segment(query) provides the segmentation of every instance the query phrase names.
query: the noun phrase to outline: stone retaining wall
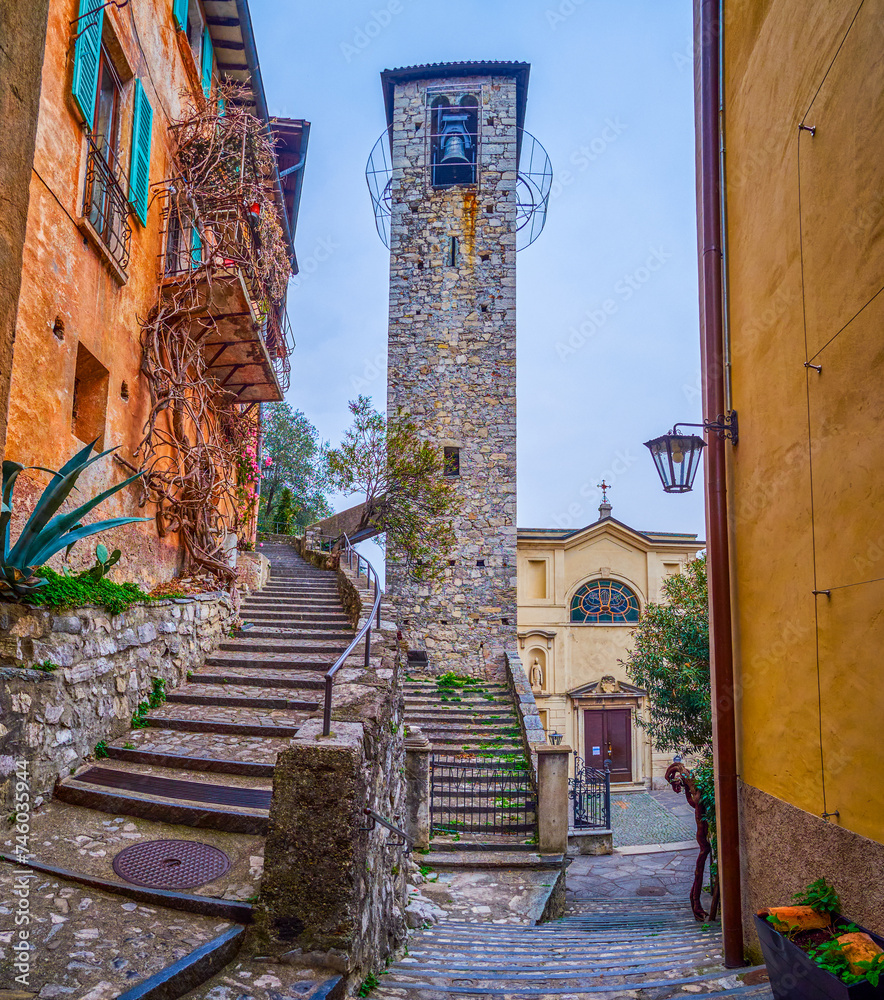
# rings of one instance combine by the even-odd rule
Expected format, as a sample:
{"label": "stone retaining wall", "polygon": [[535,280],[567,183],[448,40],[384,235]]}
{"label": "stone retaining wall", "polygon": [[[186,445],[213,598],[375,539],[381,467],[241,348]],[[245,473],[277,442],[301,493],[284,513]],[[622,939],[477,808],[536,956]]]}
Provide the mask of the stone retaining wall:
{"label": "stone retaining wall", "polygon": [[[72,771],[94,752],[97,742],[114,739],[128,730],[133,713],[152,688],[154,677],[163,679],[168,689],[174,688],[215,649],[234,621],[232,602],[227,594],[220,592],[134,605],[119,616],[97,606],[60,610],[0,602],[0,797],[7,805],[12,791],[11,775],[16,758],[30,761],[32,796],[49,797],[56,780]],[[58,668],[48,673],[30,668],[47,660]]]}

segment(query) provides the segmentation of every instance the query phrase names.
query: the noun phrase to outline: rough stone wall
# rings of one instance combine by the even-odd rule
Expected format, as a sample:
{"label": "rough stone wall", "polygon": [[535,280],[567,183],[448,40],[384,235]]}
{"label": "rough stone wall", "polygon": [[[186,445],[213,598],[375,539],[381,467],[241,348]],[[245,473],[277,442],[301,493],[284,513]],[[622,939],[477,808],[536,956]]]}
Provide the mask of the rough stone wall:
{"label": "rough stone wall", "polygon": [[[100,741],[115,738],[127,731],[133,712],[150,691],[154,677],[164,679],[168,688],[178,687],[190,669],[198,666],[229,629],[235,615],[228,595],[216,593],[133,606],[120,615],[112,615],[103,608],[89,607],[59,611],[0,603],[0,797],[5,805],[12,787],[9,779],[16,759],[30,761],[34,795],[49,796],[56,780],[80,765]],[[17,665],[43,663],[47,659],[59,668],[49,673]]]}
{"label": "rough stone wall", "polygon": [[[402,829],[406,818],[402,674],[400,650],[390,608],[382,601],[381,630],[373,630],[370,664],[365,670],[360,647],[353,661],[339,671],[333,690],[331,734],[323,738],[321,719],[309,720],[277,761],[257,927],[267,948],[331,967],[347,975],[353,985],[368,972],[383,967],[383,960],[404,942],[407,860],[403,848],[391,846],[389,833],[380,827],[370,831],[363,810],[367,806]],[[295,546],[315,565],[339,571],[339,587],[355,625],[360,626],[371,611],[373,595],[337,555],[309,551],[298,541]]]}
{"label": "rough stone wall", "polygon": [[[400,553],[391,544],[387,556],[387,585],[395,602],[400,625],[412,648],[427,650],[430,672],[455,671],[477,675],[503,670],[503,648],[516,642],[516,305],[515,293],[517,138],[515,81],[507,76],[444,80],[446,90],[480,92],[478,185],[431,189],[427,147],[428,117],[426,87],[442,81],[418,80],[395,87],[392,136],[393,174],[388,362],[388,416],[408,410],[423,435],[439,447],[460,447],[460,477],[456,481],[465,505],[455,526],[456,544],[442,582],[418,583],[408,577]],[[459,240],[458,263],[448,266],[449,237]]]}

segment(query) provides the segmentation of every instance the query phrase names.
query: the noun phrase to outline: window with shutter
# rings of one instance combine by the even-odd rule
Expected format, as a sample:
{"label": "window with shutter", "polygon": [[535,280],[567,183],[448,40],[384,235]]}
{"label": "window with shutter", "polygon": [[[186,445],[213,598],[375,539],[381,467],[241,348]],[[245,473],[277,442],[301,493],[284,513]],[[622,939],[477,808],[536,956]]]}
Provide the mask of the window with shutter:
{"label": "window with shutter", "polygon": [[194,224],[191,231],[191,267],[196,268],[202,264],[202,240],[198,229]]}
{"label": "window with shutter", "polygon": [[213,48],[211,38],[208,27],[204,28],[201,60],[202,72],[202,88],[205,96],[209,98],[211,91],[211,86],[213,62]]}
{"label": "window with shutter", "polygon": [[103,0],[80,0],[79,13],[80,19],[75,22],[75,27],[78,34],[75,45],[72,91],[75,101],[89,128],[93,129],[99,67],[104,9],[102,5]]}
{"label": "window with shutter", "polygon": [[183,31],[187,29],[188,13],[188,0],[173,0],[173,17],[177,28]]}
{"label": "window with shutter", "polygon": [[140,80],[136,79],[135,86],[130,175],[129,201],[141,222],[146,225],[149,189],[149,176],[151,151],[152,109],[144,91]]}

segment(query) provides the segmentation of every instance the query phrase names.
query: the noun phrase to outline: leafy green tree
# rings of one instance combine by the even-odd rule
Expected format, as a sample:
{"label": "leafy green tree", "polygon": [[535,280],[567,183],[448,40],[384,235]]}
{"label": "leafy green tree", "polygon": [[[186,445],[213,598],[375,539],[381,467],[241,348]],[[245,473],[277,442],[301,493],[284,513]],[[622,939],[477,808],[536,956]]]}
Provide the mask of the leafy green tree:
{"label": "leafy green tree", "polygon": [[291,509],[286,515],[291,528],[304,526],[333,513],[325,493],[329,487],[327,456],[328,445],[320,440],[317,430],[301,411],[293,409],[287,402],[267,403],[263,409],[263,446],[264,466],[263,470],[260,515],[263,522],[280,520],[279,511],[283,490],[287,488],[291,495]]}
{"label": "leafy green tree", "polygon": [[290,488],[286,486],[279,493],[279,499],[276,507],[273,512],[272,520],[275,531],[285,534],[289,534],[297,519],[297,511],[294,496]]}
{"label": "leafy green tree", "polygon": [[461,507],[461,498],[455,486],[443,477],[443,458],[440,450],[421,438],[411,417],[402,413],[389,420],[372,408],[370,398],[361,395],[348,405],[354,419],[339,448],[329,451],[328,459],[331,483],[344,494],[361,494],[364,498],[364,508],[357,530],[372,528],[386,534],[386,540],[403,553],[408,571],[418,578],[429,578],[438,572],[447,553],[454,545],[453,519]]}
{"label": "leafy green tree", "polygon": [[704,556],[687,563],[684,573],[670,576],[662,586],[665,602],[647,605],[642,617],[632,634],[636,644],[624,662],[630,678],[649,693],[650,719],[640,721],[648,732],[653,745],[658,751],[707,756],[711,753],[712,726],[709,653],[709,627],[706,564]]}

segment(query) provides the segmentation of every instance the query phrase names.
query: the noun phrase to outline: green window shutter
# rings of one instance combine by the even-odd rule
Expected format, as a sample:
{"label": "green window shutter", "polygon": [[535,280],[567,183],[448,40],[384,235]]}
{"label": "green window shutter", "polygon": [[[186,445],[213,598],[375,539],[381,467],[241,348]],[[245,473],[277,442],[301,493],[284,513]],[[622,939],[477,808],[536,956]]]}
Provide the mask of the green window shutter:
{"label": "green window shutter", "polygon": [[153,112],[140,80],[136,78],[135,84],[130,171],[129,200],[142,224],[146,225],[149,194],[149,182],[152,122]]}
{"label": "green window shutter", "polygon": [[219,98],[217,107],[218,109],[218,116],[223,117],[226,112],[226,103],[224,98]]}
{"label": "green window shutter", "polygon": [[210,96],[211,90],[213,55],[213,47],[210,34],[208,27],[205,27],[203,35],[201,60],[202,70],[202,87],[204,94],[207,98]]}
{"label": "green window shutter", "polygon": [[195,268],[200,266],[202,262],[202,240],[198,228],[194,225],[191,230],[191,266]]}
{"label": "green window shutter", "polygon": [[75,101],[89,128],[93,129],[98,78],[104,9],[101,5],[102,0],[80,0],[79,13],[81,19],[75,22],[75,29],[79,33],[75,45],[72,91]]}
{"label": "green window shutter", "polygon": [[188,5],[188,0],[173,0],[173,16],[176,26],[179,30],[186,31],[187,27]]}

